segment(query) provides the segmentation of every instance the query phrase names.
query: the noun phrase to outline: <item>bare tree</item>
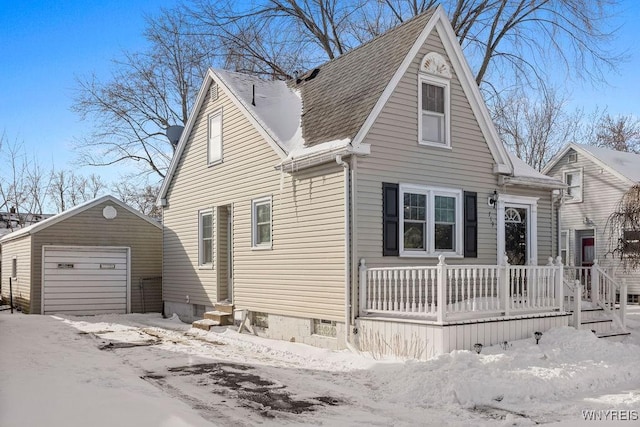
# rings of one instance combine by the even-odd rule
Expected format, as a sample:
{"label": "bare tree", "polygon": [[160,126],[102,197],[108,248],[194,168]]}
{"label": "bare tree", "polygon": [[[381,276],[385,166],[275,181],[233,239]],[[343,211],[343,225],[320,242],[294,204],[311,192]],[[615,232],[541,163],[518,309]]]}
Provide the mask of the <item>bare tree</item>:
{"label": "bare tree", "polygon": [[114,62],[114,70],[110,79],[101,82],[94,76],[77,79],[78,89],[73,108],[81,117],[95,120],[96,125],[94,133],[76,142],[81,164],[97,166],[113,165],[123,163],[138,164],[142,174],[154,174],[158,178],[163,178],[173,153],[173,148],[165,136],[166,129],[172,125],[185,124],[205,71],[211,62],[210,55],[212,47],[205,38],[185,35],[189,33],[185,16],[177,11],[164,11],[158,18],[147,20],[148,27],[145,35],[150,45],[149,50],[139,53],[125,53],[123,59]]}
{"label": "bare tree", "polygon": [[614,149],[620,151],[631,152],[640,154],[640,119],[629,115],[620,115],[614,117],[608,114],[603,114],[597,122],[595,134],[595,145]]}
{"label": "bare tree", "polygon": [[459,41],[474,69],[477,84],[496,88],[508,82],[537,85],[546,81],[549,72],[556,72],[559,65],[567,75],[602,81],[603,75],[622,58],[619,54],[608,49],[613,36],[607,27],[618,0],[450,0],[441,2],[436,0],[382,0],[374,3],[361,0],[265,0],[250,3],[195,0],[191,12],[197,32],[218,38],[221,46],[230,47],[228,55],[250,63],[253,67],[236,67],[242,71],[251,71],[277,78],[289,78],[298,67],[306,68],[337,56],[396,25],[441,3],[448,14]]}
{"label": "bare tree", "polygon": [[76,174],[75,172],[66,170],[59,170],[51,173],[51,182],[49,188],[49,199],[54,205],[59,213],[100,196],[106,190],[106,186],[99,176],[92,174],[88,177]]}
{"label": "bare tree", "polygon": [[142,186],[137,186],[126,180],[122,180],[113,186],[113,191],[116,196],[117,197],[128,205],[146,215],[158,220],[161,220],[162,216],[161,209],[155,204],[159,190],[159,185],[152,185],[146,184]]}
{"label": "bare tree", "polygon": [[537,170],[541,170],[557,150],[573,137],[579,129],[583,113],[579,111],[569,115],[565,111],[565,98],[559,95],[555,89],[549,89],[544,91],[539,99],[533,99],[527,96],[520,90],[514,91],[499,99],[493,105],[493,119],[497,130],[503,142],[520,158]]}
{"label": "bare tree", "polygon": [[640,267],[640,185],[634,185],[624,194],[615,208],[614,212],[609,216],[605,229],[608,230],[610,247],[607,254],[612,256],[620,261],[625,271],[628,271]]}

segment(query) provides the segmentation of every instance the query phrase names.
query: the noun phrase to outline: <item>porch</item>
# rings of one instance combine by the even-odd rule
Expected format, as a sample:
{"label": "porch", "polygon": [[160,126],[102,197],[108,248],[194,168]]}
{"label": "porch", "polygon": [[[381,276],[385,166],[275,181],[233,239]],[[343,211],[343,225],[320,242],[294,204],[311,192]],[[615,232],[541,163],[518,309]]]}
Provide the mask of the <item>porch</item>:
{"label": "porch", "polygon": [[[625,285],[617,284],[596,262],[589,272],[572,270],[562,264],[561,258],[549,259],[547,265],[539,266],[509,265],[447,265],[445,258],[440,255],[438,265],[430,267],[367,267],[365,259],[361,261],[359,273],[360,315],[356,322],[359,349],[375,354],[420,359],[425,359],[457,349],[473,350],[475,344],[490,345],[507,345],[510,341],[532,338],[535,332],[544,332],[555,327],[570,326],[586,329],[588,321],[586,312],[595,306],[601,307],[606,317],[617,317],[611,323],[624,332],[624,304],[616,306],[616,295],[625,296]],[[592,302],[585,306],[583,289],[587,289]]]}

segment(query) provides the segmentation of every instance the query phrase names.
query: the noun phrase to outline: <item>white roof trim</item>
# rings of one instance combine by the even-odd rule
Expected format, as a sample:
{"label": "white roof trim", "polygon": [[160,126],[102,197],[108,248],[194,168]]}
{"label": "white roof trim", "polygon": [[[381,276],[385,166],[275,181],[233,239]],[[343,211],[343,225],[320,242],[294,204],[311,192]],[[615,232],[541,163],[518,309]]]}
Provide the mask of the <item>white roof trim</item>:
{"label": "white roof trim", "polygon": [[156,221],[129,206],[118,199],[110,195],[105,195],[79,205],[42,221],[12,232],[0,238],[0,242],[4,243],[11,240],[28,235],[31,235],[71,217],[76,215],[102,203],[107,202],[113,203],[162,230],[162,225]]}
{"label": "white roof trim", "polygon": [[269,144],[281,159],[285,159],[287,155],[272,137],[247,109],[238,97],[224,81],[215,74],[215,71],[210,68],[208,70],[198,94],[196,101],[181,136],[167,173],[163,181],[156,203],[158,206],[162,206],[162,199],[165,199],[167,192],[185,148],[188,139],[190,135],[197,117],[207,96],[210,83],[213,82],[227,94],[233,103],[245,116],[254,127]]}
{"label": "white roof trim", "polygon": [[574,143],[569,143],[562,148],[547,164],[542,170],[542,173],[546,174],[567,154],[570,149],[573,149],[583,155],[584,155],[603,168],[629,185],[634,185],[638,183],[630,179],[606,163],[601,160],[591,152]]}
{"label": "white roof trim", "polygon": [[438,31],[442,42],[469,102],[493,157],[496,163],[494,172],[512,174],[513,169],[507,153],[497,133],[481,94],[450,24],[442,6],[438,6],[430,19],[385,89],[363,125],[354,138],[353,143],[355,148],[362,142],[384,107],[421,48],[435,27]]}

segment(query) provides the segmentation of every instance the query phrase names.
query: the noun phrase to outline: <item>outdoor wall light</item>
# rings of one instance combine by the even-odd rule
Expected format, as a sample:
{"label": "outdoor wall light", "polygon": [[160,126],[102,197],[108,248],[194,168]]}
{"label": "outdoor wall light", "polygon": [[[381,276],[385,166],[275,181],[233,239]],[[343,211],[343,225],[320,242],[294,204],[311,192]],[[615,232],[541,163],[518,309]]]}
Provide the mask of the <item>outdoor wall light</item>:
{"label": "outdoor wall light", "polygon": [[539,341],[543,334],[542,332],[536,332],[535,331],[534,336],[536,340],[536,344],[538,345]]}
{"label": "outdoor wall light", "polygon": [[479,343],[477,343],[473,345],[475,352],[478,354],[480,354],[483,347],[483,344]]}
{"label": "outdoor wall light", "polygon": [[488,200],[488,204],[489,206],[494,208],[494,210],[497,206],[498,196],[498,194],[496,190],[494,190],[492,195],[489,196]]}

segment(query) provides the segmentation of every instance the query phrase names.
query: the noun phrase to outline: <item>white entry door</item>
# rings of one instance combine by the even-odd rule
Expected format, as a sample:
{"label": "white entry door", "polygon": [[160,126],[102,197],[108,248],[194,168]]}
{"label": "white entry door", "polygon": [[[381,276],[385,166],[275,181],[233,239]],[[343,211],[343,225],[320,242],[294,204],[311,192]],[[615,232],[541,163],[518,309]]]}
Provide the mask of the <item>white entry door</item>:
{"label": "white entry door", "polygon": [[42,289],[42,314],[60,313],[81,315],[109,313],[128,313],[130,305],[130,282],[129,249],[120,247],[43,246]]}

